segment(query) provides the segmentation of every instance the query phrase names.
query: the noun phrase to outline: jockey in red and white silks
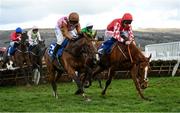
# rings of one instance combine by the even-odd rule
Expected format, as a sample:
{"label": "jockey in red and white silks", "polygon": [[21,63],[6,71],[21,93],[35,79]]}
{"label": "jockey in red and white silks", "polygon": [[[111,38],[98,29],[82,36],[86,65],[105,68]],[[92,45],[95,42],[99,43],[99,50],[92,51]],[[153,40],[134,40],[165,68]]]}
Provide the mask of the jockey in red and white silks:
{"label": "jockey in red and white silks", "polygon": [[122,18],[115,19],[107,26],[107,30],[105,32],[105,37],[110,38],[106,41],[99,47],[98,52],[98,53],[102,54],[105,53],[109,53],[113,44],[115,44],[113,43],[117,41],[127,44],[125,45],[129,45],[133,40],[133,42],[135,45],[133,32],[132,30],[131,23],[133,19],[132,15],[129,13],[125,13]]}
{"label": "jockey in red and white silks", "polygon": [[124,42],[125,40],[123,36],[121,34],[127,35],[126,36],[126,37],[128,41],[132,41],[134,39],[134,35],[132,29],[131,23],[133,19],[131,14],[129,13],[125,13],[123,17],[121,18],[115,19],[107,26],[107,30],[105,32],[105,36],[110,37],[112,37],[121,42]]}

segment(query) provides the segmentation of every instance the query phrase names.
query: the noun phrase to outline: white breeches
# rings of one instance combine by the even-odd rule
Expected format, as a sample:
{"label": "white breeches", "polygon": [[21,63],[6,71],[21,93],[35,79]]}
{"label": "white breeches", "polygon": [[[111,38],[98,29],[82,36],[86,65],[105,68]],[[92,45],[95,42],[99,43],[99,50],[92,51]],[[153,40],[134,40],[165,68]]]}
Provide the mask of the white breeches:
{"label": "white breeches", "polygon": [[[55,33],[57,41],[57,44],[61,45],[64,40],[66,37],[64,37],[59,27],[57,25],[55,28]],[[73,38],[75,38],[77,37],[77,32],[75,29],[71,31],[69,31],[69,33]]]}

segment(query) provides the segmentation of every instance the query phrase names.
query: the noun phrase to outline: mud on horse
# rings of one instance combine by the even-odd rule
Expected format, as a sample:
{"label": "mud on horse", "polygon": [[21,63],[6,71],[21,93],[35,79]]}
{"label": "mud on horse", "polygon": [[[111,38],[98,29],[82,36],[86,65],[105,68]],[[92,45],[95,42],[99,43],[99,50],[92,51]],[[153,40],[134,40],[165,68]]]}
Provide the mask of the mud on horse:
{"label": "mud on horse", "polygon": [[89,75],[90,76],[91,69],[89,67],[90,64],[93,59],[94,55],[94,49],[90,38],[83,35],[84,36],[79,36],[79,38],[75,41],[70,41],[63,52],[61,58],[61,64],[64,69],[63,71],[59,66],[57,59],[56,59],[52,61],[49,55],[48,54],[48,50],[46,50],[45,55],[45,63],[46,61],[49,77],[49,81],[51,84],[53,89],[53,93],[56,98],[58,98],[57,90],[57,86],[56,83],[58,79],[62,74],[63,72],[67,72],[68,76],[76,82],[78,88],[75,94],[84,94],[83,86],[83,82],[81,81],[80,76],[76,75],[76,71],[79,73],[77,74],[85,73],[85,75]]}
{"label": "mud on horse", "polygon": [[115,71],[124,70],[130,70],[131,76],[134,82],[136,88],[139,94],[142,99],[146,99],[143,94],[142,90],[148,87],[147,70],[148,72],[149,65],[149,61],[151,57],[151,54],[148,59],[145,57],[139,48],[138,48],[132,43],[129,45],[128,46],[118,42],[116,42],[114,46],[113,46],[110,54],[107,54],[103,55],[98,65],[94,71],[93,70],[92,76],[93,78],[99,73],[105,70],[108,70],[108,79],[106,82],[105,88],[103,89],[102,94],[103,95],[105,95],[107,89],[110,84],[115,73]]}

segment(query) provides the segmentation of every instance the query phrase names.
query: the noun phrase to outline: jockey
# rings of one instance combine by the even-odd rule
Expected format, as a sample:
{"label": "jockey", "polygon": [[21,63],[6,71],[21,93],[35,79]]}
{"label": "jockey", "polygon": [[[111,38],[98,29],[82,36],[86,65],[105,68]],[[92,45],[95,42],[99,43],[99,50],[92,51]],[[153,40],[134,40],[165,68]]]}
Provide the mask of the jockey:
{"label": "jockey", "polygon": [[77,38],[78,34],[79,34],[81,33],[81,29],[79,21],[79,14],[75,12],[73,12],[68,15],[70,16],[66,16],[59,19],[55,28],[55,33],[57,40],[56,45],[53,52],[53,57],[56,56],[57,52],[61,46],[61,45],[64,41],[66,39],[70,40],[74,40],[74,38]]}
{"label": "jockey", "polygon": [[21,40],[22,32],[23,30],[19,27],[17,27],[14,33],[13,31],[10,36],[10,41],[11,39],[10,44],[10,46],[8,52],[8,56],[11,56],[11,53],[14,49],[15,51],[15,49],[19,44],[19,43]]}
{"label": "jockey", "polygon": [[81,32],[86,34],[88,36],[92,38],[96,38],[95,37],[97,33],[97,31],[95,30],[93,30],[93,24],[89,23],[88,23],[85,28],[82,29]]}
{"label": "jockey", "polygon": [[30,45],[29,46],[29,51],[31,51],[34,46],[38,44],[38,41],[41,41],[41,38],[38,27],[37,26],[33,26],[31,30],[29,30],[27,34],[28,36],[28,41]]}
{"label": "jockey", "polygon": [[132,29],[131,24],[133,20],[133,18],[131,14],[129,13],[125,13],[122,18],[115,19],[107,26],[107,30],[105,32],[105,36],[109,38],[109,39],[102,44],[98,51],[100,54],[104,54],[103,53],[108,51],[112,46],[114,43],[114,42],[118,41],[127,45],[129,45],[132,41],[135,45],[134,37]]}

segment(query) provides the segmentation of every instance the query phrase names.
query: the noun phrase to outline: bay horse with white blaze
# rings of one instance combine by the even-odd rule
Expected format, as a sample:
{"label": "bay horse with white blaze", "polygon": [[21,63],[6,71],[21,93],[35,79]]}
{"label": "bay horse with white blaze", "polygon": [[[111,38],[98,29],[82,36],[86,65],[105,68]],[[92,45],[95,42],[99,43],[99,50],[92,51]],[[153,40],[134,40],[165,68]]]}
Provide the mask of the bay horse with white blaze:
{"label": "bay horse with white blaze", "polygon": [[[75,41],[69,41],[69,42],[62,54],[60,63],[64,69],[64,70],[61,69],[57,60],[58,59],[56,59],[52,61],[50,56],[48,54],[48,50],[46,50],[45,55],[45,60],[47,67],[49,76],[49,80],[51,84],[53,89],[53,93],[56,98],[58,98],[57,90],[57,86],[56,83],[58,79],[62,74],[65,70],[67,72],[68,76],[76,82],[78,88],[75,94],[84,94],[83,86],[83,82],[81,80],[79,75],[82,73],[85,73],[85,76],[88,75],[90,76],[91,68],[88,66],[91,65],[94,55],[94,50],[91,39],[85,35],[81,36],[79,36],[79,38]],[[76,73],[76,70],[78,72],[78,76]]]}
{"label": "bay horse with white blaze", "polygon": [[[105,95],[107,89],[110,84],[115,73],[115,71],[124,70],[130,70],[130,72],[136,88],[139,94],[142,99],[146,99],[143,94],[142,91],[142,89],[144,89],[148,87],[147,71],[148,71],[149,65],[149,61],[151,57],[151,54],[148,59],[145,57],[139,48],[137,48],[132,42],[130,45],[126,45],[119,42],[116,42],[112,48],[111,53],[109,54],[105,54],[102,56],[100,61],[98,65],[93,72],[92,75],[93,78],[99,73],[105,70],[106,68],[109,72],[108,73],[108,79],[106,82],[105,88],[103,89],[102,94],[103,95]],[[90,81],[91,83],[91,80]]]}

